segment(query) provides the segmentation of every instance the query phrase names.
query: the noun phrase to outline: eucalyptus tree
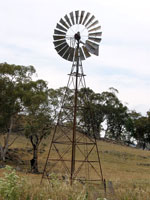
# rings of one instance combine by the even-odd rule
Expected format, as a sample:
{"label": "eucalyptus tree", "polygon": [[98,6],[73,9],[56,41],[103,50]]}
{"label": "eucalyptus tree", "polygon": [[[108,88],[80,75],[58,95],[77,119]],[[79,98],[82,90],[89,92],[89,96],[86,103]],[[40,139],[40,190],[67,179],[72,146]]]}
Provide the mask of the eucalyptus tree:
{"label": "eucalyptus tree", "polygon": [[150,142],[150,117],[149,110],[146,115],[147,116],[142,116],[141,114],[136,112],[137,111],[132,111],[130,114],[132,121],[133,126],[133,130],[132,134],[135,139],[137,143],[137,146],[144,149],[149,146]]}
{"label": "eucalyptus tree", "polygon": [[111,138],[117,140],[125,140],[127,131],[126,130],[126,126],[129,118],[128,114],[128,110],[127,106],[124,106],[120,100],[118,98],[116,94],[117,90],[113,88],[110,89],[112,90],[105,92],[104,92],[101,94],[103,99],[103,106],[105,107],[105,111],[106,127],[105,137]]}
{"label": "eucalyptus tree", "polygon": [[81,108],[79,110],[79,116],[78,116],[80,120],[80,128],[84,133],[93,137],[94,135],[96,138],[100,138],[102,127],[102,123],[104,120],[104,108],[102,105],[102,99],[101,94],[95,92],[89,88],[82,88],[79,92],[79,104]]}
{"label": "eucalyptus tree", "polygon": [[6,156],[9,147],[13,142],[10,138],[11,135],[13,131],[14,126],[16,125],[16,121],[18,120],[18,114],[23,111],[23,108],[22,99],[24,95],[23,85],[24,85],[31,81],[31,77],[35,72],[35,70],[33,66],[27,66],[27,67],[19,65],[12,65],[5,63],[1,63],[0,66],[0,134],[1,138],[0,145],[0,159],[4,161],[6,160]]}
{"label": "eucalyptus tree", "polygon": [[49,98],[48,100],[49,95],[49,91],[46,82],[42,80],[38,80],[36,81],[32,81],[26,85],[24,89],[27,90],[26,96],[24,96],[23,103],[24,101],[25,111],[25,118],[24,131],[25,135],[30,141],[32,145],[33,149],[33,157],[31,161],[31,169],[33,173],[38,173],[38,153],[39,147],[43,139],[47,137],[50,133],[52,126],[52,119],[51,112],[52,114],[51,108],[49,104]]}
{"label": "eucalyptus tree", "polygon": [[51,115],[53,119],[53,123],[56,124],[58,117],[58,115],[62,114],[61,115],[62,119],[61,121],[65,123],[69,123],[69,122],[72,118],[72,114],[73,114],[71,109],[68,109],[72,107],[70,106],[73,105],[73,90],[67,87],[61,87],[57,89],[49,89],[49,93],[48,91],[49,97],[49,104],[51,108]]}
{"label": "eucalyptus tree", "polygon": [[[99,139],[100,135],[101,129],[101,124],[103,121],[104,117],[103,108],[101,105],[101,98],[100,94],[95,93],[94,91],[89,88],[83,88],[78,91],[78,101],[76,117],[77,123],[77,130],[78,130],[86,134],[93,136],[93,132]],[[56,123],[56,117],[61,117],[61,119],[58,124],[62,123],[66,126],[72,126],[71,124],[73,120],[74,100],[74,90],[66,87],[62,87],[60,88],[55,90],[50,88],[49,93],[49,100],[52,112],[52,118],[54,119],[54,123]]]}

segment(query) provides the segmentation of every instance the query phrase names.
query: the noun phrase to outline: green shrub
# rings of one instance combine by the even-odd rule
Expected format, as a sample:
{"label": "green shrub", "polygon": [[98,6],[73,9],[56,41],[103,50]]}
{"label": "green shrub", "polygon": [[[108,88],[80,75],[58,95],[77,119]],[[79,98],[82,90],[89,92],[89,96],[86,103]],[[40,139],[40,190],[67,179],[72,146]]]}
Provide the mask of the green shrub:
{"label": "green shrub", "polygon": [[4,174],[4,178],[0,178],[0,197],[5,200],[19,200],[22,193],[23,193],[23,189],[25,182],[25,180],[21,178],[17,175],[16,176],[16,171],[11,167],[9,166],[7,166],[5,167],[6,171]]}
{"label": "green shrub", "polygon": [[[4,176],[3,178],[0,178],[0,200],[89,200],[94,199],[94,187],[92,191],[88,190],[88,186],[84,185],[84,186],[79,184],[79,182],[74,182],[73,186],[70,186],[69,182],[69,178],[65,178],[67,179],[65,181],[59,180],[58,176],[54,173],[50,174],[50,184],[46,182],[41,185],[40,186],[38,182],[33,182],[35,183],[34,185],[32,181],[30,182],[27,178],[28,182],[24,179],[18,176],[13,168],[9,166],[6,166]],[[99,198],[96,200],[106,200],[104,197],[104,199]]]}

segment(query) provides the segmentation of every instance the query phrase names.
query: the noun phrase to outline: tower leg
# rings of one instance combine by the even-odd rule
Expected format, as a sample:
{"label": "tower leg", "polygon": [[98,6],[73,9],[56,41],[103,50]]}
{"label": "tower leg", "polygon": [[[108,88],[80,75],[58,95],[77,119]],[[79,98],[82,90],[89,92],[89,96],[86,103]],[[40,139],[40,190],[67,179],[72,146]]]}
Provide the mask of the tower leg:
{"label": "tower leg", "polygon": [[[61,106],[56,125],[54,129],[53,135],[51,141],[48,154],[43,172],[42,179],[46,177],[46,178],[50,179],[50,173],[57,173],[60,179],[67,175],[70,179],[70,184],[72,185],[74,180],[78,180],[82,182],[88,181],[92,182],[96,182],[102,181],[104,184],[104,181],[99,153],[96,138],[93,130],[93,135],[91,135],[87,132],[84,131],[83,122],[84,120],[82,115],[83,111],[86,112],[86,110],[84,102],[88,102],[86,91],[87,91],[85,83],[85,76],[83,72],[82,63],[80,59],[79,43],[76,50],[74,51],[78,53],[77,60],[74,60],[70,74],[66,90]],[[83,88],[85,95],[81,95]],[[92,116],[89,116],[89,120],[92,120]],[[90,110],[90,105],[87,109]],[[93,129],[90,127],[91,131]],[[89,124],[92,126],[92,123]]]}

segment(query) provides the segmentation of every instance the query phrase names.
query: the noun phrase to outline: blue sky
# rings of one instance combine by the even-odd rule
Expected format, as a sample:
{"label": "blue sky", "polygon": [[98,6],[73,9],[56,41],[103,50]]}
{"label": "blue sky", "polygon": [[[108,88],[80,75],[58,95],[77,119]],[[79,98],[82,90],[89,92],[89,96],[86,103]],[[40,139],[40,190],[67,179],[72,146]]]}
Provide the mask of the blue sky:
{"label": "blue sky", "polygon": [[123,103],[127,103],[129,108],[145,114],[150,108],[149,101],[150,103],[150,28],[150,4],[149,0],[121,0],[78,0],[74,1],[70,0],[57,0],[53,1],[49,0],[0,0],[0,62],[7,62],[11,64],[31,65],[35,66],[39,78],[41,78],[49,82],[49,87],[57,88],[66,85],[68,79],[67,75],[69,72],[71,67],[71,63],[61,58],[54,49],[52,35],[57,22],[66,14],[76,10],[85,10],[95,15],[102,27],[102,41],[100,45],[100,53],[98,57],[93,56],[83,62],[84,71],[86,75],[86,85],[96,92],[100,92],[108,90],[108,88],[113,87],[119,90],[119,97]]}

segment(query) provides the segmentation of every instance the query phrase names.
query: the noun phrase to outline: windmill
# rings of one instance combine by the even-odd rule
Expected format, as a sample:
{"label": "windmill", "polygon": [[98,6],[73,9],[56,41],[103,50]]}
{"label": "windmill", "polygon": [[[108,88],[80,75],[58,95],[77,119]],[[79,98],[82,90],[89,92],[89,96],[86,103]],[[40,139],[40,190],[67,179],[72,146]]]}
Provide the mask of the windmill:
{"label": "windmill", "polygon": [[[82,132],[84,128],[84,124],[79,115],[84,112],[89,112],[89,119],[88,123],[92,125],[92,114],[90,111],[90,107],[87,106],[85,110],[85,104],[82,102],[87,99],[86,93],[81,97],[79,97],[79,92],[82,88],[86,88],[85,80],[85,76],[82,65],[82,61],[91,56],[91,54],[98,56],[99,52],[99,44],[101,40],[102,31],[100,31],[101,27],[95,17],[88,12],[82,11],[76,11],[65,15],[63,19],[62,17],[54,30],[53,40],[55,48],[59,55],[66,60],[72,62],[72,66],[68,82],[61,105],[61,106],[56,122],[53,134],[51,140],[49,150],[45,164],[41,182],[45,177],[49,179],[52,172],[59,174],[59,179],[67,175],[70,179],[71,186],[74,180],[85,181],[104,181],[103,177],[102,170],[96,137],[95,132],[93,126],[88,128],[94,132],[90,135],[87,129]],[[69,96],[69,91],[71,91],[73,95]]]}

